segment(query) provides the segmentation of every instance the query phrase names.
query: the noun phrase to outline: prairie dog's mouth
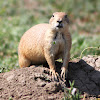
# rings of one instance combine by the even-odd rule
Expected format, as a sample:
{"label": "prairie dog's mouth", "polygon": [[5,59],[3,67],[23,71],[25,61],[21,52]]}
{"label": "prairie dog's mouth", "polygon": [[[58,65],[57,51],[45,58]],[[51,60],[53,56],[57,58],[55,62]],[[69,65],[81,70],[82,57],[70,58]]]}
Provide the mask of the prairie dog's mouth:
{"label": "prairie dog's mouth", "polygon": [[64,24],[60,23],[55,27],[62,28],[63,28],[63,25]]}

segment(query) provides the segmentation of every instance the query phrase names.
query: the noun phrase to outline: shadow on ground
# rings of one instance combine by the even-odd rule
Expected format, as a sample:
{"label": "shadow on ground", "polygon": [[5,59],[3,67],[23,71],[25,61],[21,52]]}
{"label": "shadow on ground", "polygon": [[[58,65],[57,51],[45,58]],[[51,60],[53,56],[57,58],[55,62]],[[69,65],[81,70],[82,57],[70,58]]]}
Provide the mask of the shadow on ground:
{"label": "shadow on ground", "polygon": [[79,62],[75,63],[69,63],[69,69],[68,76],[68,80],[75,80],[75,85],[80,91],[85,92],[91,95],[100,95],[100,72],[96,70],[91,66],[84,61],[85,60],[80,60]]}

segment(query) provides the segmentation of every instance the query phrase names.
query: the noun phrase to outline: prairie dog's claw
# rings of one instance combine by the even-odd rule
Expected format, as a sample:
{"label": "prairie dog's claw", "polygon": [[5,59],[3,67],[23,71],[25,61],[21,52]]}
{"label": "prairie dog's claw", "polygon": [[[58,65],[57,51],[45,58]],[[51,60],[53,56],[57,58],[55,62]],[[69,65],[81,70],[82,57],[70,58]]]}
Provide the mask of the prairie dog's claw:
{"label": "prairie dog's claw", "polygon": [[64,81],[65,79],[66,74],[67,76],[67,71],[65,67],[62,67],[61,70],[62,70],[61,73],[61,77]]}
{"label": "prairie dog's claw", "polygon": [[59,74],[56,72],[54,71],[56,70],[51,70],[50,68],[50,74],[52,75],[52,79],[56,81],[58,81]]}

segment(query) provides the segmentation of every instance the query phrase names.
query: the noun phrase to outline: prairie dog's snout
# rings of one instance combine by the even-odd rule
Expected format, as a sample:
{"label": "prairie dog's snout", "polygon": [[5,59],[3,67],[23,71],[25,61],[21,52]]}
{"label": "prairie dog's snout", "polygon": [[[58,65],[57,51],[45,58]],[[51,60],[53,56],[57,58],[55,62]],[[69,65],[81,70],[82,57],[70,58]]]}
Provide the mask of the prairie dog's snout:
{"label": "prairie dog's snout", "polygon": [[53,14],[49,22],[54,29],[62,29],[63,27],[63,29],[69,24],[69,20],[67,14],[65,13],[61,13],[63,12],[59,13],[57,12]]}

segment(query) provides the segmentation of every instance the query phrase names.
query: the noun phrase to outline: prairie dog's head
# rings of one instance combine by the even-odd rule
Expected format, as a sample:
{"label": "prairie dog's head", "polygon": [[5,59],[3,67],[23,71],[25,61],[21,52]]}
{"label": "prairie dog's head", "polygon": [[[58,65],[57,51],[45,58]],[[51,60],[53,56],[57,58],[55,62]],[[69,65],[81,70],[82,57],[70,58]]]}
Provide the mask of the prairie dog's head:
{"label": "prairie dog's head", "polygon": [[61,30],[66,28],[67,26],[68,28],[69,20],[67,14],[64,12],[57,12],[53,13],[53,14],[49,22],[49,23],[53,29],[57,30]]}

